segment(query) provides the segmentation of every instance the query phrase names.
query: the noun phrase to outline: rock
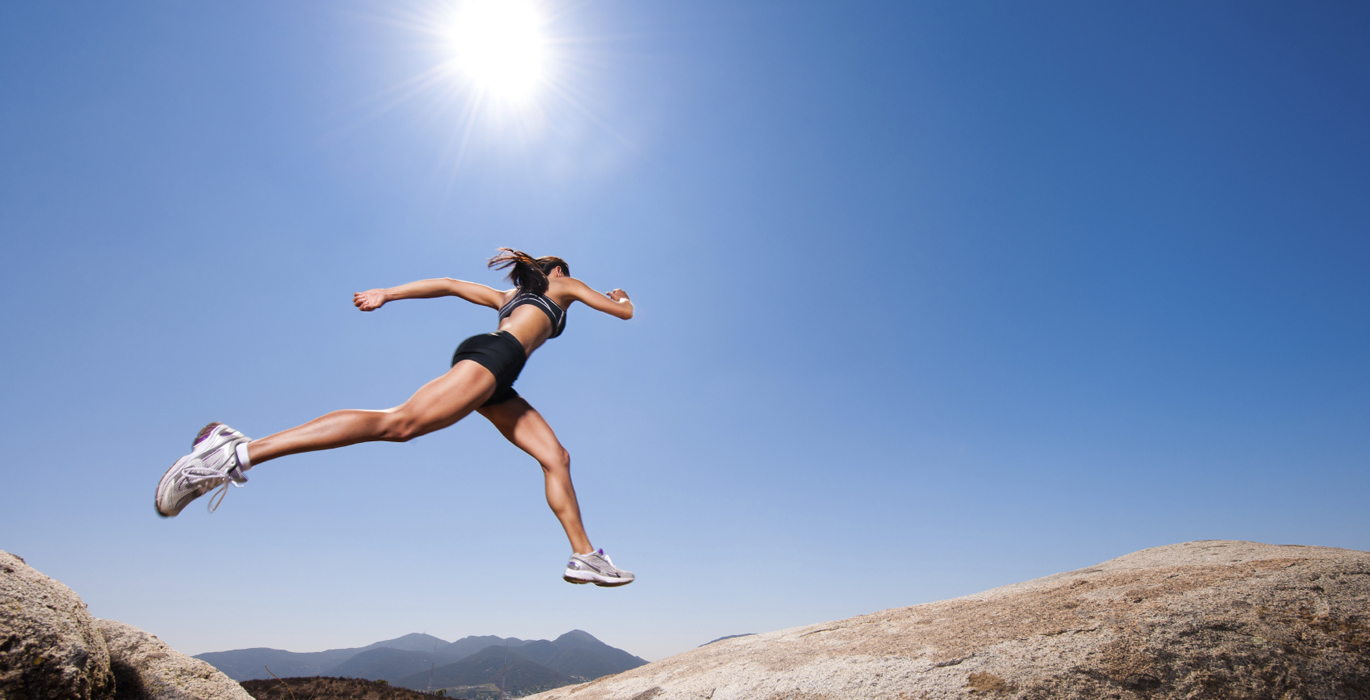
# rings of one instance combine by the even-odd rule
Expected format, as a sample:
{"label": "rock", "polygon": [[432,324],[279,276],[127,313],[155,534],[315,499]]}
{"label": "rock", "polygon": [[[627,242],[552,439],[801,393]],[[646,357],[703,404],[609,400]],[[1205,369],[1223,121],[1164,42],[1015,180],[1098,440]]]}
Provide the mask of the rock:
{"label": "rock", "polygon": [[85,605],[71,589],[31,568],[19,557],[0,550],[0,700],[87,700],[104,698],[113,690],[113,678],[109,670],[109,658],[105,643]]}
{"label": "rock", "polygon": [[242,687],[207,663],[175,651],[155,637],[132,626],[109,620],[94,620],[79,597],[66,586],[32,569],[20,558],[0,550],[0,700],[252,700]]}
{"label": "rock", "polygon": [[624,673],[536,695],[542,700],[802,699],[875,698],[932,700],[941,698],[1094,699],[1221,698],[1225,700],[1305,698],[1370,698],[1370,553],[1350,550],[1206,540],[1145,550],[1092,567],[1016,584],[957,599],[885,611],[845,620],[716,642]]}
{"label": "rock", "polygon": [[253,700],[243,687],[206,662],[175,651],[156,637],[140,629],[120,622],[102,619],[97,621],[98,628],[103,633],[109,652],[110,666],[117,680],[115,700]]}

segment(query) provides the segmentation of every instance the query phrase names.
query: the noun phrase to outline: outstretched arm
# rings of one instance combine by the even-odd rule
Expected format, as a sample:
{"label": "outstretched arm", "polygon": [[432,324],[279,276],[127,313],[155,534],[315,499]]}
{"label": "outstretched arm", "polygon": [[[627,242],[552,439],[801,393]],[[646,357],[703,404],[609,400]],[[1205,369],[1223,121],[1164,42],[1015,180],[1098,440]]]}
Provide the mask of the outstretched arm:
{"label": "outstretched arm", "polygon": [[615,289],[609,292],[601,294],[582,282],[573,278],[566,278],[575,299],[580,301],[594,309],[625,320],[633,318],[634,307],[626,292],[620,289]]}
{"label": "outstretched arm", "polygon": [[387,302],[402,299],[456,296],[473,303],[498,309],[503,299],[504,293],[484,285],[450,278],[438,278],[418,281],[386,289],[374,289],[354,294],[354,303],[361,311],[371,311],[379,308]]}

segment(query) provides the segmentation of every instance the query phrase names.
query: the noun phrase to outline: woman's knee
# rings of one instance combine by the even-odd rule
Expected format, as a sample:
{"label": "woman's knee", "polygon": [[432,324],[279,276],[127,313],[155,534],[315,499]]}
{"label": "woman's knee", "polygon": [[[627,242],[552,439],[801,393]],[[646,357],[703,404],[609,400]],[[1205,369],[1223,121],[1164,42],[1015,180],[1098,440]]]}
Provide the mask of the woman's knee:
{"label": "woman's knee", "polygon": [[379,439],[384,441],[399,442],[406,442],[427,432],[422,422],[409,411],[400,409],[385,414],[379,430]]}
{"label": "woman's knee", "polygon": [[568,451],[563,447],[558,446],[551,454],[543,458],[540,462],[544,470],[551,472],[569,472],[570,466],[570,456]]}

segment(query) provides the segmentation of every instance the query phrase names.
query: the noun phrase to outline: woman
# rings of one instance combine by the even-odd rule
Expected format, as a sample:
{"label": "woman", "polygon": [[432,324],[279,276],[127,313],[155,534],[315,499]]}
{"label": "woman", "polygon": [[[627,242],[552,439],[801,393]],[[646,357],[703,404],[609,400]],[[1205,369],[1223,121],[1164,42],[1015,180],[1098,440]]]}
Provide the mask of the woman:
{"label": "woman", "polygon": [[602,295],[570,275],[566,261],[554,256],[534,258],[522,252],[501,247],[501,253],[489,261],[489,267],[508,270],[515,289],[499,291],[485,285],[445,278],[418,281],[389,289],[376,289],[354,294],[354,304],[362,311],[372,311],[393,300],[453,296],[500,311],[498,332],[469,337],[456,349],[449,372],[423,386],[405,403],[389,410],[338,410],[297,427],[254,441],[225,425],[212,422],[199,432],[190,454],[178,460],[160,480],[156,493],[156,512],[165,517],[175,516],[191,501],[217,487],[223,487],[209,505],[211,513],[223,499],[230,482],[237,486],[247,480],[244,472],[267,461],[292,454],[336,448],[367,441],[405,441],[450,426],[475,410],[489,420],[509,441],[539,461],[544,471],[547,502],[562,524],[573,550],[563,578],[570,583],[618,586],[633,582],[633,573],[616,568],[602,550],[595,551],[585,533],[569,469],[569,455],[541,415],[512,388],[528,356],[550,338],[558,337],[565,327],[566,310],[574,301],[625,320],[633,317],[633,303],[621,288]]}

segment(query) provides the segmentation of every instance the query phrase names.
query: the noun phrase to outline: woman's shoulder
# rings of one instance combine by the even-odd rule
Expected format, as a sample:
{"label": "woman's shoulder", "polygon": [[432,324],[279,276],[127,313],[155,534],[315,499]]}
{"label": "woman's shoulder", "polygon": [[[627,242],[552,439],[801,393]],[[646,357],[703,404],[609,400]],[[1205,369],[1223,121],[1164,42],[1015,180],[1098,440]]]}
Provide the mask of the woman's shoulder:
{"label": "woman's shoulder", "polygon": [[548,280],[549,285],[545,294],[563,308],[578,299],[582,290],[588,288],[584,283],[574,277],[555,277]]}

